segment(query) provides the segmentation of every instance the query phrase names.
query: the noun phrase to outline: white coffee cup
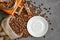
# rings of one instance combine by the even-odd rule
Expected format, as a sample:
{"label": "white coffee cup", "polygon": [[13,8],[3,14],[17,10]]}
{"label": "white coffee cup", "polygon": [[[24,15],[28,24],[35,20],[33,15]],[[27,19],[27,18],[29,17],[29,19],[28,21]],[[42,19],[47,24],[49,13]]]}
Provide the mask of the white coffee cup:
{"label": "white coffee cup", "polygon": [[39,16],[35,16],[33,17],[28,21],[27,25],[27,29],[30,34],[34,37],[41,37],[45,35],[48,30],[48,23],[43,17]]}

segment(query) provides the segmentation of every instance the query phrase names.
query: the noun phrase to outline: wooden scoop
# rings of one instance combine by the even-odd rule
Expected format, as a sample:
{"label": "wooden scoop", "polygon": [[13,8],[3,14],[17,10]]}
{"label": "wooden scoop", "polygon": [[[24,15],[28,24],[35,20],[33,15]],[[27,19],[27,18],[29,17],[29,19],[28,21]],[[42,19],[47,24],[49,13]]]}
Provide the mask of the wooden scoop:
{"label": "wooden scoop", "polygon": [[20,6],[21,6],[22,8],[23,4],[22,0],[16,0],[16,7],[12,9],[8,10],[4,9],[0,9],[1,10],[7,13],[7,14],[14,15],[14,14],[16,11],[19,5]]}

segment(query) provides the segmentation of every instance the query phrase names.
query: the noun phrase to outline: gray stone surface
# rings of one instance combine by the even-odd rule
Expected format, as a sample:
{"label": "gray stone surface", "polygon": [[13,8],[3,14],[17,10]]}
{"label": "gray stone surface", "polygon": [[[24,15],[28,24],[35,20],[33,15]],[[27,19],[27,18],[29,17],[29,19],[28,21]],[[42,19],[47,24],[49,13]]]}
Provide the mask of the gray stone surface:
{"label": "gray stone surface", "polygon": [[[47,7],[51,7],[50,13],[51,11],[52,15],[50,15],[47,13],[48,17],[49,16],[49,20],[51,20],[52,24],[53,25],[49,25],[49,29],[46,35],[45,34],[45,38],[41,37],[40,38],[36,38],[32,37],[33,38],[28,38],[16,39],[19,40],[60,40],[60,0],[34,0],[32,1],[36,1],[36,5],[38,6],[39,4],[44,3],[44,6],[41,8],[45,7],[49,8]],[[6,15],[1,13],[3,12],[0,12],[0,23],[3,17],[4,19],[5,16]],[[51,30],[52,27],[54,30]],[[45,12],[44,10],[43,13]]]}

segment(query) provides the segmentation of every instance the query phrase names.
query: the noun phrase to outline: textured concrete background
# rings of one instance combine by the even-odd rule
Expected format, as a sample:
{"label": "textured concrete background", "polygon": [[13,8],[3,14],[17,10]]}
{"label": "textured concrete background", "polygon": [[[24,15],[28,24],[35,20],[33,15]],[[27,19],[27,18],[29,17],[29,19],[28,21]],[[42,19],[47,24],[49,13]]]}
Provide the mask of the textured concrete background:
{"label": "textured concrete background", "polygon": [[[51,7],[50,13],[51,11],[52,15],[48,15],[48,12],[47,14],[49,18],[47,19],[51,20],[52,24],[53,25],[49,25],[49,29],[47,33],[44,37],[37,38],[31,37],[33,38],[28,38],[16,39],[19,40],[60,40],[60,0],[31,0],[36,2],[36,6],[37,6],[42,3],[44,3],[44,6],[42,7],[48,7],[46,8]],[[0,12],[0,23],[1,21],[6,15],[4,14],[2,13],[4,12]],[[53,30],[50,29],[53,28]],[[43,13],[45,12],[44,10]]]}

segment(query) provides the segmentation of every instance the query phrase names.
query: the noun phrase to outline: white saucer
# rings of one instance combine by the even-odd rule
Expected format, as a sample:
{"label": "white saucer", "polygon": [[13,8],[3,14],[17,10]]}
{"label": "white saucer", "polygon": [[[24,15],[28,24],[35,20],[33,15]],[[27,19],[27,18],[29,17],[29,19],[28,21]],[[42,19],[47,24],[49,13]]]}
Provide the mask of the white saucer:
{"label": "white saucer", "polygon": [[48,30],[48,23],[43,17],[39,16],[35,16],[33,17],[28,21],[27,25],[27,29],[30,34],[35,37],[41,37],[45,35]]}

